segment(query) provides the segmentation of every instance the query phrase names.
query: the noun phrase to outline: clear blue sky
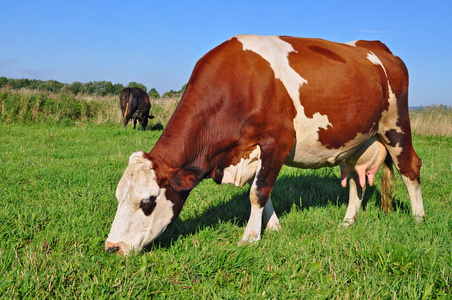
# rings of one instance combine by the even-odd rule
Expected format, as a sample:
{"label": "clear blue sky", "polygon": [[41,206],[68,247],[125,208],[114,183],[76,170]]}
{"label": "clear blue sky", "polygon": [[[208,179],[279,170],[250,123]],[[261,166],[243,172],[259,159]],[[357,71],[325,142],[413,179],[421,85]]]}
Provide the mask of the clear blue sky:
{"label": "clear blue sky", "polygon": [[437,104],[452,105],[452,1],[385,0],[375,1],[303,1],[265,0],[257,1],[235,0],[223,1],[98,1],[94,0],[62,1],[0,1],[0,77],[56,80],[64,83],[98,81],[109,81],[126,85],[132,81],[140,82],[149,88],[155,88],[161,94],[172,89],[179,90],[188,80],[196,61],[212,48],[234,35],[241,34],[284,35],[321,38],[338,42],[347,42],[358,39],[381,40],[407,64],[410,74],[410,106]]}

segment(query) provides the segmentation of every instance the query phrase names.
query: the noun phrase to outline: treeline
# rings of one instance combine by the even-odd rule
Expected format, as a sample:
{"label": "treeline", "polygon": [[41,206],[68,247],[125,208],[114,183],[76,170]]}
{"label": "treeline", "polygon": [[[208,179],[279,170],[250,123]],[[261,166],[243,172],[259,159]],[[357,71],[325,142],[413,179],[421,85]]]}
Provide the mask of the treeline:
{"label": "treeline", "polygon": [[70,92],[75,95],[80,94],[85,94],[98,96],[117,95],[126,87],[137,87],[142,89],[148,93],[149,97],[155,99],[163,97],[164,98],[179,96],[184,92],[186,85],[183,86],[180,91],[171,90],[165,93],[161,97],[154,87],[148,91],[147,87],[140,83],[135,82],[131,82],[126,86],[119,83],[113,84],[109,81],[98,81],[83,83],[76,81],[70,84],[59,82],[55,80],[49,80],[45,81],[32,79],[13,79],[2,76],[0,79],[0,87],[10,86],[13,89],[22,89],[22,88],[31,90],[46,91],[55,93]]}

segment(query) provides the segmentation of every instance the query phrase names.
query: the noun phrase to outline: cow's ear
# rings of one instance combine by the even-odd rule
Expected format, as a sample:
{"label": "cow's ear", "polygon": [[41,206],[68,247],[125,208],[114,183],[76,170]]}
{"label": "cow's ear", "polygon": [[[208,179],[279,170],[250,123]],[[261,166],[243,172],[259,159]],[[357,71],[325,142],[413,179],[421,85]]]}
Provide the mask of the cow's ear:
{"label": "cow's ear", "polygon": [[172,177],[169,181],[170,185],[174,190],[178,192],[185,191],[189,191],[195,187],[198,183],[202,181],[203,177],[201,170],[197,167],[186,167],[179,169],[174,173]]}

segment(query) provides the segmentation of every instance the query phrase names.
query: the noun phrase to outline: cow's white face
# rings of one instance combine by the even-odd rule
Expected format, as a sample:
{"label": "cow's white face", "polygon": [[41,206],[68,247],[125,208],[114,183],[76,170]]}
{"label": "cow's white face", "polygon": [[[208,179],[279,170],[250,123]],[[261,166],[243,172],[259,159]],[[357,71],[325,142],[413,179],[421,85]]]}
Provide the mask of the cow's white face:
{"label": "cow's white face", "polygon": [[155,173],[153,169],[152,162],[144,157],[144,152],[137,152],[130,155],[128,166],[123,175],[119,183],[116,191],[116,195],[118,202],[118,209],[105,245],[105,250],[110,251],[118,251],[118,253],[126,254],[132,251],[139,251],[162,233],[171,222],[174,216],[173,207],[173,203],[166,198],[166,188],[160,188],[157,182]]}

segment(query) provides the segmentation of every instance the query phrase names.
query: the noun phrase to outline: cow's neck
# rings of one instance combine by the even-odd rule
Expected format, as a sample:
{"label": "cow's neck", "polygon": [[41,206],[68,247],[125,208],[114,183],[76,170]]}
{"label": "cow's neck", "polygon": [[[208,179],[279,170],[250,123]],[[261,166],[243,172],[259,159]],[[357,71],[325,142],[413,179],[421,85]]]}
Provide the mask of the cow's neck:
{"label": "cow's neck", "polygon": [[[232,137],[234,133],[228,132],[218,121],[217,115],[221,114],[219,110],[214,108],[215,104],[208,107],[203,107],[191,105],[189,99],[182,99],[179,105],[161,136],[154,147],[149,154],[156,167],[156,176],[162,180],[167,176],[176,170],[185,167],[198,167],[202,172],[204,177],[215,177],[215,172],[230,163],[225,154],[229,152],[237,146],[237,139]],[[200,118],[203,115],[208,117]]]}

